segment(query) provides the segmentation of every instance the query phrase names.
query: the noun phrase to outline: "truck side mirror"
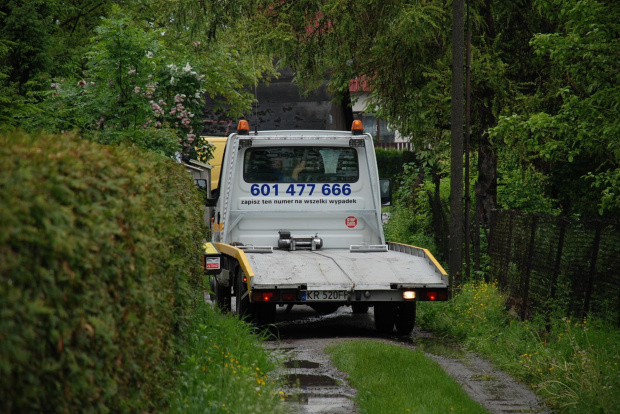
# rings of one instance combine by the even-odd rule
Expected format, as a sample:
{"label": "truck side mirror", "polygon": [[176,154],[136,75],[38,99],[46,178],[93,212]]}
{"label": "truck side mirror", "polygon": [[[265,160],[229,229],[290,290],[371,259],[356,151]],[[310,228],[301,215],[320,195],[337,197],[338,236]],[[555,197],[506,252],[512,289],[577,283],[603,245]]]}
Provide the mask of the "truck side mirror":
{"label": "truck side mirror", "polygon": [[211,192],[210,197],[208,194],[205,200],[205,205],[208,207],[216,207],[219,196],[219,188]]}
{"label": "truck side mirror", "polygon": [[391,205],[392,201],[392,184],[390,178],[380,178],[380,192],[381,202],[382,206],[387,206]]}
{"label": "truck side mirror", "polygon": [[203,198],[207,199],[208,189],[208,185],[207,180],[203,179],[194,179],[194,183],[203,197]]}
{"label": "truck side mirror", "polygon": [[210,193],[209,195],[207,180],[203,179],[194,179],[194,182],[203,196],[204,197],[205,205],[208,207],[212,207],[216,205],[217,201],[217,196],[220,194],[217,190]]}

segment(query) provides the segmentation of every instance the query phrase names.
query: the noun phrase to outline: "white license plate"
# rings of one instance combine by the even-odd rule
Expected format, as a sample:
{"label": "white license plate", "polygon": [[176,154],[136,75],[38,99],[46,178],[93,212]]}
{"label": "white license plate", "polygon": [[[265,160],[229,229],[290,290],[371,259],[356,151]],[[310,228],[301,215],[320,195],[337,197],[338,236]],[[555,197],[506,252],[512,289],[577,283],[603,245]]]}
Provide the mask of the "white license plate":
{"label": "white license plate", "polygon": [[347,291],[307,291],[302,293],[302,301],[346,301],[348,297]]}

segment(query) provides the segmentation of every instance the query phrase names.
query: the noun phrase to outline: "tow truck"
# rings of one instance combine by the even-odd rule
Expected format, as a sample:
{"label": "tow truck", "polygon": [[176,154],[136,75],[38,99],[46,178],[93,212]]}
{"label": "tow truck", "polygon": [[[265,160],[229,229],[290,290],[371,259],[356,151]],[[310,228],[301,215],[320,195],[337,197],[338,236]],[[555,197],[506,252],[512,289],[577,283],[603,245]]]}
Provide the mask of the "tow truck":
{"label": "tow truck", "polygon": [[251,131],[247,120],[241,120],[235,133],[228,137],[217,191],[208,199],[207,204],[213,207],[211,220],[212,240],[205,245],[204,268],[210,276],[210,285],[216,305],[224,311],[231,311],[234,298],[236,312],[260,325],[277,323],[277,307],[307,305],[323,316],[348,305],[356,313],[366,312],[373,306],[375,326],[380,333],[410,334],[415,327],[417,301],[442,301],[448,299],[448,275],[428,249],[384,241],[382,207],[391,197],[390,181],[379,178],[372,136],[363,132],[362,121],[354,121],[351,131],[320,131],[298,130],[276,131]]}

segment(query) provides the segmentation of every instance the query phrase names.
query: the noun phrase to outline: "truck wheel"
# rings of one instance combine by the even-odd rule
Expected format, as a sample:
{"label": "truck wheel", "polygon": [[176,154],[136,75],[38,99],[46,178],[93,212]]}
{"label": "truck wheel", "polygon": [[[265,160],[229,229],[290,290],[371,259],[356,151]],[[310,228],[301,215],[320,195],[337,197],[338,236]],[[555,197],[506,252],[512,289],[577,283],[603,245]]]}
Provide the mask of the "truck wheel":
{"label": "truck wheel", "polygon": [[209,287],[210,289],[208,293],[209,293],[209,297],[212,302],[215,302],[215,287],[214,282],[215,284],[215,278],[214,276],[210,276],[209,279]]}
{"label": "truck wheel", "polygon": [[407,336],[411,334],[415,325],[416,313],[416,306],[417,302],[403,302],[398,304],[396,310],[396,321],[395,319],[396,330],[399,335]]}
{"label": "truck wheel", "polygon": [[223,312],[231,312],[231,294],[230,287],[225,287],[218,283],[214,276],[212,279],[212,287],[214,292],[215,302],[216,306]]}
{"label": "truck wheel", "polygon": [[247,295],[243,299],[243,295],[247,293],[247,286],[243,280],[245,276],[243,271],[240,268],[237,273],[236,282],[236,313],[243,319],[247,318],[251,316],[251,308],[249,298]]}
{"label": "truck wheel", "polygon": [[375,326],[378,332],[383,334],[387,334],[392,333],[394,328],[396,316],[396,310],[394,305],[390,303],[379,303],[374,305],[374,312]]}
{"label": "truck wheel", "polygon": [[264,326],[269,325],[274,323],[276,319],[276,305],[269,303],[258,303],[253,305],[254,307],[254,313],[255,321],[257,326]]}
{"label": "truck wheel", "polygon": [[352,311],[355,314],[362,314],[367,313],[369,309],[369,305],[365,303],[351,303]]}

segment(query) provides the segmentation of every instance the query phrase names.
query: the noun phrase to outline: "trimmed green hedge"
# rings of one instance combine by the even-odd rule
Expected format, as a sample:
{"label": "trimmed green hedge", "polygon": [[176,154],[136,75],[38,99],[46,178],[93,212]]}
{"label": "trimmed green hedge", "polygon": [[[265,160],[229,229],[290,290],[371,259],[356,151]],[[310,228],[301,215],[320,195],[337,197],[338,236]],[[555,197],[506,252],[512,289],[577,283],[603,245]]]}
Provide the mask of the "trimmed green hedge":
{"label": "trimmed green hedge", "polygon": [[0,412],[157,412],[166,406],[175,363],[175,333],[183,323],[199,291],[201,244],[204,232],[200,199],[191,178],[182,165],[160,156],[125,147],[106,147],[68,136],[35,136],[14,133],[0,136]]}
{"label": "trimmed green hedge", "polygon": [[380,178],[391,178],[395,191],[398,186],[402,175],[404,171],[403,164],[417,161],[415,153],[411,151],[401,151],[394,149],[386,149],[377,147],[375,150]]}

